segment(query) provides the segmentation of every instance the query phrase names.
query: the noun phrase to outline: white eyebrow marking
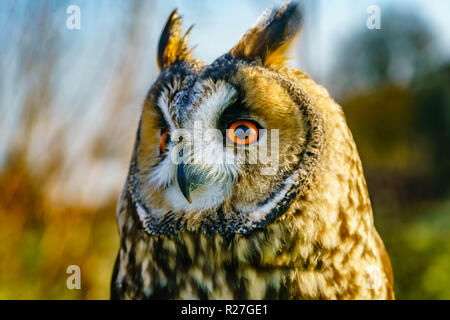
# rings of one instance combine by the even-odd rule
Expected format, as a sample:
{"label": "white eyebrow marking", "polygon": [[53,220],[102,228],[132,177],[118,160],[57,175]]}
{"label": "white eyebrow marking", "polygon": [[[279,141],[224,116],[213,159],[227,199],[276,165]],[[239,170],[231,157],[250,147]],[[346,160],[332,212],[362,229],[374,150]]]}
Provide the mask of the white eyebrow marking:
{"label": "white eyebrow marking", "polygon": [[209,87],[213,93],[207,97],[203,100],[200,108],[198,108],[193,118],[195,120],[200,120],[211,126],[215,126],[215,121],[221,114],[225,109],[237,100],[237,92],[235,88],[229,84],[223,81],[218,81],[217,83],[213,83],[208,80],[201,83],[196,84],[203,87]]}

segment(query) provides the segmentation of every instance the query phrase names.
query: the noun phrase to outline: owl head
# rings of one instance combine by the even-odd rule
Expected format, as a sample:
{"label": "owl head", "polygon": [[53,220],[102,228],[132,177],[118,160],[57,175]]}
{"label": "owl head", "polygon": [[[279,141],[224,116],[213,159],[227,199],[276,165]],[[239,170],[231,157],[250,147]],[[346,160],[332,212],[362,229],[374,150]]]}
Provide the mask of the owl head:
{"label": "owl head", "polygon": [[300,30],[302,19],[301,10],[297,4],[288,2],[277,8],[266,10],[254,26],[247,31],[232,49],[209,65],[205,65],[194,57],[188,42],[189,30],[183,35],[181,18],[176,11],[172,12],[162,32],[157,53],[157,62],[161,72],[146,98],[141,117],[127,185],[140,219],[149,234],[172,234],[182,231],[195,231],[224,234],[245,234],[274,222],[288,210],[291,202],[305,190],[320,156],[323,138],[321,121],[306,91],[287,71],[285,53]]}

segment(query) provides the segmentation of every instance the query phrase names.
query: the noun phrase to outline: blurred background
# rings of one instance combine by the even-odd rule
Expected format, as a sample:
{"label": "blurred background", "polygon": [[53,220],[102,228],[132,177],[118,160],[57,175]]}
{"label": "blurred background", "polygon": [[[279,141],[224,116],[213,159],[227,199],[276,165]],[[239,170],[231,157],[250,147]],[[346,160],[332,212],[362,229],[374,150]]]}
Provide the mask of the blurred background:
{"label": "blurred background", "polygon": [[[157,1],[81,0],[25,1],[3,0],[0,4],[0,299],[109,299],[109,283],[118,244],[118,233],[115,220],[115,205],[126,176],[142,102],[158,73],[155,60],[157,42],[162,28],[172,9],[178,8],[184,17],[186,27],[196,23],[191,38],[197,57],[209,63],[231,48],[265,8],[280,1]],[[360,152],[373,204],[375,222],[390,255],[394,271],[396,296],[400,299],[450,299],[450,25],[448,1],[404,0],[393,1],[304,0],[305,24],[301,40],[293,49],[290,65],[303,69],[316,81],[326,86],[343,107]],[[70,264],[81,267],[81,290],[68,290],[66,269]],[[78,5],[81,11],[81,29],[69,30],[66,25],[68,5]],[[370,30],[365,24],[371,14],[366,11],[370,5],[378,5],[381,15],[381,30]]]}

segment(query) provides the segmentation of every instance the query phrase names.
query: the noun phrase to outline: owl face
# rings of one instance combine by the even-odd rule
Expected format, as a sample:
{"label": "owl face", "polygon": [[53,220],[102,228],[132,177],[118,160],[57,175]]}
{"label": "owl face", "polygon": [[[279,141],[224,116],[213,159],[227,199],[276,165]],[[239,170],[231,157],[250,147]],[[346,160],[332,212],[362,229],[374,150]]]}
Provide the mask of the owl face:
{"label": "owl face", "polygon": [[207,66],[194,58],[187,42],[187,35],[181,36],[181,20],[176,11],[172,13],[162,33],[158,51],[158,64],[162,72],[147,96],[141,117],[128,185],[136,206],[136,211],[148,232],[154,234],[172,234],[181,230],[226,233],[247,233],[270,223],[283,214],[306,180],[320,153],[320,143],[315,132],[321,128],[307,95],[296,83],[280,73],[284,62],[284,52],[299,30],[301,20],[298,5],[289,3],[277,9],[265,12],[259,22],[245,34],[233,49]]}

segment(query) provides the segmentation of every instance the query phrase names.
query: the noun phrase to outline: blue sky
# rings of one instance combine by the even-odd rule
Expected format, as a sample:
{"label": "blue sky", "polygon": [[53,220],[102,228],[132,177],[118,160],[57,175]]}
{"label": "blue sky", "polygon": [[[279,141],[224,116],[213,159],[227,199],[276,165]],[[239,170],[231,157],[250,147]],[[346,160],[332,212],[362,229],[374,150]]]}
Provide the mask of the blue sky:
{"label": "blue sky", "polygon": [[[450,9],[450,1],[440,0],[398,0],[394,1],[382,0],[303,0],[306,10],[305,38],[310,37],[314,40],[304,39],[298,44],[305,53],[300,56],[299,64],[324,78],[330,69],[339,44],[353,33],[364,28],[367,17],[366,8],[370,5],[378,5],[381,10],[381,18],[383,23],[383,11],[390,7],[395,6],[401,10],[418,12],[429,25],[436,37],[436,42],[446,57],[450,57],[450,20],[448,16]],[[195,51],[198,57],[209,62],[232,47],[240,36],[244,32],[254,23],[261,12],[270,5],[284,2],[277,0],[254,0],[250,1],[234,0],[221,1],[211,0],[169,0],[165,1],[145,1],[146,7],[139,23],[148,30],[148,40],[154,48],[162,27],[172,9],[177,7],[184,17],[186,26],[196,24],[190,40],[198,46]],[[60,27],[64,29],[65,7],[71,4],[79,5],[82,12],[82,29],[78,33],[84,42],[83,46],[89,49],[89,39],[105,39],[132,19],[128,1],[119,0],[106,0],[88,1],[84,0],[60,1],[49,1],[55,19],[59,14],[61,21]],[[27,1],[17,2],[10,0],[0,2],[0,25],[5,32],[0,37],[1,42],[11,42],[10,36],[18,36],[18,24],[33,19],[33,10],[15,10],[16,16],[8,16],[8,7],[14,2],[16,8],[23,6]],[[309,13],[313,5],[317,11],[316,21],[311,21]],[[42,6],[45,1],[28,1],[37,8]],[[74,33],[67,33],[72,37]],[[148,14],[148,20],[144,19]]]}

